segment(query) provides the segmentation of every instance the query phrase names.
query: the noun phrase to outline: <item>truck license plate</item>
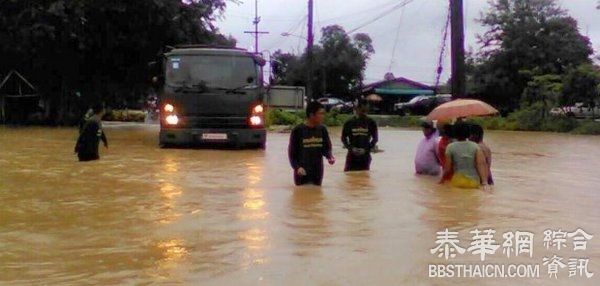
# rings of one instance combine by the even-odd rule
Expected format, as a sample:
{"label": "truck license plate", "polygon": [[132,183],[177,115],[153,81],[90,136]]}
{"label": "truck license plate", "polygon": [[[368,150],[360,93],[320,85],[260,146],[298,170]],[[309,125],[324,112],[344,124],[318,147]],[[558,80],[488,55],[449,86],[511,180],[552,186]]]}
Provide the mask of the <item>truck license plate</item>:
{"label": "truck license plate", "polygon": [[227,134],[225,133],[203,133],[201,137],[203,141],[204,140],[227,140],[228,138]]}

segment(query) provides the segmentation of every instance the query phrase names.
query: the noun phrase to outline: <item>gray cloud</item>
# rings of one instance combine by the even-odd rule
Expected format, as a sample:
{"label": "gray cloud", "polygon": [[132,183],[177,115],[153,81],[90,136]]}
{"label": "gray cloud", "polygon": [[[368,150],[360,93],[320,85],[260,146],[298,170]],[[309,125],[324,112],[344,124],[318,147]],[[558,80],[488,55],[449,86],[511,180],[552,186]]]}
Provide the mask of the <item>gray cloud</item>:
{"label": "gray cloud", "polygon": [[[391,71],[397,76],[403,76],[427,83],[434,83],[435,72],[441,45],[442,31],[448,7],[448,0],[415,0],[405,7],[358,31],[367,33],[372,37],[376,52],[373,56],[366,71],[367,82],[381,79],[391,66]],[[305,36],[307,2],[303,0],[259,0],[259,13],[262,19],[260,29],[271,33],[260,38],[260,48],[272,51],[279,49],[292,52],[302,51],[306,41],[296,36],[282,37],[282,33],[291,31],[294,35]],[[359,26],[400,1],[386,0],[315,0],[315,36],[320,37],[320,27],[332,24],[338,24],[349,30]],[[217,24],[223,33],[232,35],[238,39],[238,46],[252,50],[254,41],[251,35],[242,32],[253,29],[252,22],[254,15],[254,0],[245,0],[239,4],[230,2],[223,18]],[[561,5],[569,11],[570,15],[579,21],[579,26],[583,34],[588,34],[596,50],[600,50],[600,10],[596,9],[597,0],[562,0]],[[467,48],[479,49],[475,36],[485,31],[476,21],[480,14],[486,10],[488,5],[486,0],[465,0],[466,34]],[[449,76],[449,55],[444,60],[444,82]],[[399,39],[394,57],[392,57],[396,34]]]}

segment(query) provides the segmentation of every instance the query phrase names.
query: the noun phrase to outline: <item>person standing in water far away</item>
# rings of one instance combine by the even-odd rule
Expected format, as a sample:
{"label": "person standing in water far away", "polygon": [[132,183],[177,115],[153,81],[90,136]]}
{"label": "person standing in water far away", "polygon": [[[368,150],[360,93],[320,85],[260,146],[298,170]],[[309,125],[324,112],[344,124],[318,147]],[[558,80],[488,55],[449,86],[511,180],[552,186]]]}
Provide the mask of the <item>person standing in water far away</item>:
{"label": "person standing in water far away", "polygon": [[415,170],[417,174],[422,175],[428,175],[435,176],[439,175],[441,171],[441,167],[437,153],[438,133],[436,129],[431,122],[423,122],[421,125],[423,129],[424,138],[419,142],[414,162],[415,166]]}
{"label": "person standing in water far away", "polygon": [[322,125],[325,115],[325,109],[319,102],[310,102],[307,107],[306,112],[307,118],[305,122],[295,127],[291,133],[288,149],[288,153],[290,164],[294,171],[294,181],[296,185],[313,184],[319,186],[322,184],[324,170],[323,161],[323,157],[327,158],[329,164],[332,165],[336,162],[332,152],[332,146],[328,132],[325,126]]}
{"label": "person standing in water far away", "polygon": [[476,125],[471,125],[471,134],[469,140],[478,144],[484,155],[487,167],[488,173],[488,178],[487,183],[490,185],[494,185],[494,183],[491,171],[492,157],[492,153],[490,148],[485,144],[483,140],[484,136],[484,132],[483,128],[479,125],[475,124]]}
{"label": "person standing in water far away", "polygon": [[470,130],[469,126],[463,123],[459,123],[454,126],[454,135],[457,141],[452,143],[447,147],[446,154],[446,164],[444,168],[444,175],[449,174],[449,172],[453,172],[451,183],[452,186],[460,188],[478,188],[482,185],[484,189],[489,189],[488,182],[488,171],[483,152],[475,142],[466,141],[470,134]]}
{"label": "person standing in water far away", "polygon": [[371,160],[371,152],[378,142],[378,129],[375,121],[367,116],[368,106],[363,102],[359,102],[355,108],[355,116],[344,124],[341,139],[342,143],[348,151],[344,171],[359,171],[370,170]]}
{"label": "person standing in water far away", "polygon": [[101,120],[104,114],[104,108],[100,103],[92,107],[93,115],[87,119],[80,130],[80,134],[75,147],[75,151],[77,154],[80,162],[98,160],[99,158],[99,141],[101,140],[106,148],[108,148],[108,143],[104,132],[103,132]]}

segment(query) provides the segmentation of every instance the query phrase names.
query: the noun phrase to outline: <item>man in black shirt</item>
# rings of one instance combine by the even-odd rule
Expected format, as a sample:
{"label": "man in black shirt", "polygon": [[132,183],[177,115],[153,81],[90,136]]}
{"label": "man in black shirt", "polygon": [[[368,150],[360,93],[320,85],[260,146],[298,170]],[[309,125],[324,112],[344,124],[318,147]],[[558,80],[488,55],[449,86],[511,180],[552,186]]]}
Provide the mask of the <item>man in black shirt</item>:
{"label": "man in black shirt", "polygon": [[83,124],[80,128],[80,134],[75,147],[75,151],[77,154],[80,162],[98,160],[99,158],[99,154],[98,149],[100,140],[103,141],[105,147],[108,148],[108,144],[107,139],[103,131],[101,119],[104,113],[104,109],[102,105],[97,105],[93,107],[93,115],[85,120]]}
{"label": "man in black shirt", "polygon": [[355,109],[356,116],[346,122],[343,128],[341,140],[344,145],[348,150],[345,167],[345,171],[361,171],[370,169],[371,159],[371,150],[374,148],[378,141],[378,130],[375,121],[366,115],[368,107],[365,102],[359,102]]}
{"label": "man in black shirt", "polygon": [[308,104],[306,112],[307,117],[306,121],[293,129],[290,138],[288,153],[290,163],[294,171],[294,181],[296,185],[312,184],[320,186],[322,183],[324,167],[323,166],[323,157],[327,158],[328,162],[332,165],[336,162],[332,152],[332,145],[326,127],[322,125],[325,115],[325,109],[319,102],[312,102]]}

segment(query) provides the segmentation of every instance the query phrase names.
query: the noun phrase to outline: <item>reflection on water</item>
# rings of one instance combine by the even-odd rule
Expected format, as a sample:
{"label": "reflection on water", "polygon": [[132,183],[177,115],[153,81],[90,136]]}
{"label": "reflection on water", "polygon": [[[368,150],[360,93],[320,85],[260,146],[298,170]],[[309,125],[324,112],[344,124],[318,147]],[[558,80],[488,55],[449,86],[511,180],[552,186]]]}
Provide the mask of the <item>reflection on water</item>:
{"label": "reflection on water", "polygon": [[451,228],[466,228],[478,225],[480,217],[480,210],[483,198],[486,194],[482,192],[473,192],[469,190],[451,189],[446,191],[424,194],[421,202],[426,209],[422,216],[422,219],[432,225],[437,225],[438,229]]}
{"label": "reflection on water", "polygon": [[265,252],[269,241],[269,235],[267,231],[267,226],[265,221],[269,215],[265,198],[264,189],[260,188],[259,185],[264,176],[262,165],[253,160],[244,164],[246,170],[245,183],[245,187],[242,192],[242,207],[238,216],[238,219],[245,222],[245,230],[240,231],[238,236],[243,243],[245,248],[241,261],[241,267],[247,271],[253,266],[264,264],[268,262]]}
{"label": "reflection on water", "polygon": [[[47,284],[58,285],[168,284],[209,285],[429,285],[439,283],[454,285],[506,285],[506,280],[427,280],[427,263],[443,263],[428,251],[434,246],[436,232],[446,228],[466,233],[473,228],[494,228],[498,232],[524,230],[535,232],[539,241],[545,228],[583,229],[597,237],[600,232],[600,177],[596,174],[600,168],[600,138],[537,133],[489,133],[486,139],[494,152],[494,174],[497,184],[493,192],[455,190],[438,184],[436,178],[418,177],[413,174],[412,158],[421,132],[386,129],[381,130],[381,146],[387,152],[374,155],[373,171],[344,174],[342,170],[345,151],[335,139],[334,154],[341,159],[337,166],[327,167],[323,188],[293,186],[286,155],[287,134],[270,134],[267,151],[244,150],[240,151],[161,149],[156,147],[156,127],[130,126],[106,126],[112,147],[102,151],[102,161],[85,164],[76,163],[72,149],[77,130],[36,128],[14,129],[0,127],[0,284],[13,285]],[[590,271],[600,273],[600,244],[592,240],[584,256],[592,258]],[[561,280],[550,280],[543,276],[538,280],[518,280],[519,284],[560,285]],[[532,264],[553,253],[538,245]],[[597,285],[591,280],[577,280],[582,285]],[[332,138],[338,138],[339,130],[332,130]],[[478,258],[465,257],[464,263]]]}
{"label": "reflection on water", "polygon": [[289,207],[289,216],[286,224],[289,229],[289,239],[295,246],[294,255],[303,256],[310,255],[311,251],[319,250],[318,248],[327,245],[327,241],[331,234],[329,227],[329,221],[326,215],[325,207],[323,203],[324,199],[324,195],[320,189],[315,187],[303,187],[295,190],[291,196]]}

